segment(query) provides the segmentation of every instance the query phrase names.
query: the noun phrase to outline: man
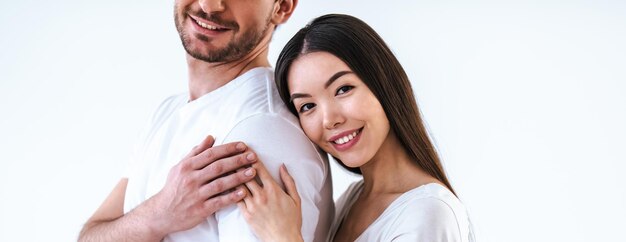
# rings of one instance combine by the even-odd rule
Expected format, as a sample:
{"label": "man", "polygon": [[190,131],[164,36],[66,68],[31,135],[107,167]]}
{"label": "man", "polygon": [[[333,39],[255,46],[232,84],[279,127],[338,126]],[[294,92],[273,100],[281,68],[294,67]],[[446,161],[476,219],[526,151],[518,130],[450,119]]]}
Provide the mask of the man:
{"label": "man", "polygon": [[254,178],[255,170],[249,167],[253,162],[262,161],[278,181],[278,167],[284,162],[296,180],[296,184],[302,198],[303,225],[302,230],[305,241],[324,241],[332,218],[332,192],[328,163],[301,131],[296,118],[291,115],[280,99],[273,82],[273,76],[267,57],[271,36],[277,25],[286,22],[297,4],[297,0],[175,0],[175,23],[187,55],[189,82],[189,93],[173,96],[164,101],[157,110],[139,145],[126,177],[121,180],[101,206],[88,221],[81,232],[79,241],[256,241],[235,203],[246,195],[246,190],[238,186]]}

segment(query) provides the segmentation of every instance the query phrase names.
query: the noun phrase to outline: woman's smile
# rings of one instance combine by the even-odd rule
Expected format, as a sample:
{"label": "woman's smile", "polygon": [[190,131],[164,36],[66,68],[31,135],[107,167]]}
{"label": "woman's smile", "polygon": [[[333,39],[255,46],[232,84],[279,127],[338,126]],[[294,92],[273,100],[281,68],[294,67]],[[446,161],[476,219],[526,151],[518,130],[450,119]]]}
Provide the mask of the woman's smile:
{"label": "woman's smile", "polygon": [[330,141],[333,147],[338,151],[345,151],[357,144],[361,136],[361,132],[364,128],[359,128],[359,129],[348,131],[343,132],[339,134],[332,136],[329,141]]}

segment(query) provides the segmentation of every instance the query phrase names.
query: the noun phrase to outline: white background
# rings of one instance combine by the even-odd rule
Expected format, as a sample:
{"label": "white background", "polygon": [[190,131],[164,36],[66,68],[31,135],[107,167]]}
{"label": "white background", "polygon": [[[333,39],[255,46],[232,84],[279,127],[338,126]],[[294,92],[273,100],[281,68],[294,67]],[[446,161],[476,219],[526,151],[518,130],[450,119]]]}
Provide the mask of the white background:
{"label": "white background", "polygon": [[[421,108],[453,184],[470,212],[479,241],[626,241],[626,178],[623,174],[626,170],[626,2],[614,0],[564,1],[462,1],[440,0],[390,1],[312,1],[302,0],[291,20],[276,32],[270,55],[272,64],[283,44],[311,18],[330,12],[347,13],[360,17],[373,26],[389,44],[409,74]],[[186,68],[183,51],[173,24],[172,2],[168,0],[100,1],[59,0],[55,1],[1,1],[0,9],[0,241],[74,241],[82,224],[98,206],[119,179],[139,131],[157,105],[170,94],[186,91]],[[335,194],[339,194],[351,178],[335,171]]]}

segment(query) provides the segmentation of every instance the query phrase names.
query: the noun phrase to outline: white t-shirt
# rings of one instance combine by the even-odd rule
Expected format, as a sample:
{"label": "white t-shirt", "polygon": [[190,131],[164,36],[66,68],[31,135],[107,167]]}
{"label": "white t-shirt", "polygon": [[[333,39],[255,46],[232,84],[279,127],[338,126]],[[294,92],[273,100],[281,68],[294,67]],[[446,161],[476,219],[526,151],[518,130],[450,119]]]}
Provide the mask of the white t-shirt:
{"label": "white t-shirt", "polygon": [[[298,191],[302,199],[303,224],[302,233],[305,241],[323,241],[327,236],[334,210],[332,196],[331,178],[326,155],[322,153],[312,144],[301,130],[296,117],[291,114],[281,100],[273,82],[273,72],[268,68],[255,68],[238,77],[225,85],[189,103],[188,93],[170,97],[161,104],[141,138],[127,172],[128,180],[124,209],[126,213],[161,190],[165,183],[170,168],[175,165],[208,135],[213,135],[216,139],[215,145],[236,141],[243,141],[254,150],[276,180],[280,182],[278,171],[280,165],[284,163],[295,180]],[[166,237],[164,241],[258,241],[235,204],[215,213],[204,222],[190,230],[173,233]]]}
{"label": "white t-shirt", "polygon": [[[426,242],[466,242],[473,241],[471,231],[469,219],[464,206],[456,196],[443,186],[436,183],[430,183],[410,190],[401,195],[390,204],[383,212],[355,241],[391,241],[398,242],[402,241],[411,242],[421,241]],[[340,225],[363,189],[363,180],[352,184],[338,200],[336,204],[337,210],[335,219],[331,229],[329,241],[333,239]]]}

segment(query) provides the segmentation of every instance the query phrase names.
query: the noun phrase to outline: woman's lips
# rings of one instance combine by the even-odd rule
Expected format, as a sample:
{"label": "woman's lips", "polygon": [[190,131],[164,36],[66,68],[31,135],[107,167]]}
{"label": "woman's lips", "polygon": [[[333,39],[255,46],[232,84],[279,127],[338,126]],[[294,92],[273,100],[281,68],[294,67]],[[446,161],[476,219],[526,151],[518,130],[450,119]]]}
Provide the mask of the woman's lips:
{"label": "woman's lips", "polygon": [[343,133],[333,136],[330,140],[330,142],[337,151],[344,151],[354,146],[359,140],[360,139],[363,128],[361,128],[356,130],[343,132]]}

